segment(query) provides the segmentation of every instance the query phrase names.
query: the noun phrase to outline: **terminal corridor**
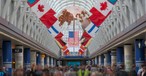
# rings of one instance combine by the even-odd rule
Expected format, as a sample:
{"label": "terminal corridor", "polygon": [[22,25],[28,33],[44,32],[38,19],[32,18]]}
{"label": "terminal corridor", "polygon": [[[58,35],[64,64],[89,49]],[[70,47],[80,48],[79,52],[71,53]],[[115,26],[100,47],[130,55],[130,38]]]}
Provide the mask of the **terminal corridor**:
{"label": "terminal corridor", "polygon": [[0,0],[0,76],[146,76],[146,0]]}

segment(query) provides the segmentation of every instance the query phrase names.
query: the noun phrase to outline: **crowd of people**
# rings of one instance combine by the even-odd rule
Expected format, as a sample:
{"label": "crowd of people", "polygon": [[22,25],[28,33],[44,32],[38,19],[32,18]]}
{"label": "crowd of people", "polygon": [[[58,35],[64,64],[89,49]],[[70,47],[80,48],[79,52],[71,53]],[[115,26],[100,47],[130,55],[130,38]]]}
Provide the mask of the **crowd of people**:
{"label": "crowd of people", "polygon": [[[75,66],[77,65],[73,66],[66,66],[52,67],[44,66],[44,68],[40,65],[32,65],[31,68],[25,68],[27,69],[20,68],[16,69],[13,73],[13,76],[146,76],[146,65],[142,65],[140,69],[139,68],[138,72],[136,72],[134,64],[132,67],[131,71],[127,72],[124,69],[124,65],[118,65],[120,66],[112,65],[114,66],[109,66],[103,67],[105,66],[99,66],[95,65],[93,66],[89,65]],[[5,68],[0,68],[0,76],[10,76],[7,73],[4,69]]]}

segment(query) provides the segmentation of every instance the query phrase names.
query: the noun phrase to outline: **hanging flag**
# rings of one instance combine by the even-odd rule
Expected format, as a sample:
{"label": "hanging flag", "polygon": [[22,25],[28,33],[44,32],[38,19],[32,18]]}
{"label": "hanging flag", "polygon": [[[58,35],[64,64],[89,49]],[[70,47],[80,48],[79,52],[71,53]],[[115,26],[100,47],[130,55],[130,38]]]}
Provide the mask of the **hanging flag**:
{"label": "hanging flag", "polygon": [[55,11],[51,9],[47,12],[47,13],[43,15],[40,19],[41,20],[43,24],[45,24],[47,28],[50,28],[52,25],[53,27],[53,25],[57,20],[58,19],[54,16],[55,15],[51,13]]}
{"label": "hanging flag", "polygon": [[[89,17],[92,22],[98,27],[103,23],[101,22],[105,22],[103,21],[108,17],[106,16],[105,16],[99,12],[96,8],[93,7],[93,8],[89,11],[93,14]],[[109,13],[110,15],[110,12]]]}
{"label": "hanging flag", "polygon": [[63,34],[60,32],[55,38],[56,41],[60,48],[64,48],[62,47],[66,46],[66,44],[62,39]]}
{"label": "hanging flag", "polygon": [[70,53],[68,49],[64,52],[64,55],[69,55],[69,53]]}
{"label": "hanging flag", "polygon": [[82,45],[81,44],[80,49],[85,50],[87,49]]}
{"label": "hanging flag", "polygon": [[85,29],[90,36],[94,37],[96,32],[99,30],[99,27],[98,27],[94,24],[91,22]]}
{"label": "hanging flag", "polygon": [[61,30],[60,31],[61,28],[59,26],[59,21],[56,21],[53,26],[51,26],[48,30],[50,34],[54,37],[55,37],[59,34]]}
{"label": "hanging flag", "polygon": [[117,1],[118,0],[108,0],[110,3],[114,5]]}
{"label": "hanging flag", "polygon": [[84,53],[86,49],[85,46],[81,45],[78,53],[79,53],[79,55],[85,54]]}
{"label": "hanging flag", "polygon": [[27,0],[28,5],[31,7],[35,5],[39,0]]}
{"label": "hanging flag", "polygon": [[68,44],[69,47],[78,46],[79,46],[79,31],[69,31]]}
{"label": "hanging flag", "polygon": [[92,39],[92,38],[85,30],[82,36],[82,37],[84,40],[81,44],[86,47],[88,46]]}
{"label": "hanging flag", "polygon": [[52,9],[50,7],[48,3],[47,4],[47,0],[28,0],[27,2],[29,6],[30,6],[32,10],[38,17],[44,25],[48,28],[50,28],[57,20],[58,19],[54,16],[56,12]]}
{"label": "hanging flag", "polygon": [[83,55],[84,53],[85,52],[81,49],[79,49],[79,55]]}
{"label": "hanging flag", "polygon": [[82,36],[87,39],[90,39],[91,37],[85,30]]}
{"label": "hanging flag", "polygon": [[63,51],[67,50],[67,46],[65,46],[62,48],[62,52]]}
{"label": "hanging flag", "polygon": [[117,1],[118,0],[97,0],[95,4],[96,4],[95,7],[94,7],[89,11],[93,14],[89,17],[90,19],[96,26],[100,26],[102,23],[107,17],[111,12],[112,9],[114,5]]}

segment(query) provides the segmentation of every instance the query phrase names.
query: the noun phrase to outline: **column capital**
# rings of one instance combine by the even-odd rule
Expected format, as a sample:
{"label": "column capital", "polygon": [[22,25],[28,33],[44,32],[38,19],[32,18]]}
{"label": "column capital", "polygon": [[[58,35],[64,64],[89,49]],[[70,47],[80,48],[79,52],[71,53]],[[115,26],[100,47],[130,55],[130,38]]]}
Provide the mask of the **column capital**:
{"label": "column capital", "polygon": [[15,48],[23,48],[23,46],[21,45],[15,45]]}
{"label": "column capital", "polygon": [[123,44],[126,45],[133,45],[129,43],[130,44],[126,43],[128,44]]}
{"label": "column capital", "polygon": [[31,50],[31,52],[38,52],[35,50]]}
{"label": "column capital", "polygon": [[135,41],[141,41],[145,39],[143,39],[135,39]]}
{"label": "column capital", "polygon": [[116,49],[111,49],[111,51],[116,51]]}
{"label": "column capital", "polygon": [[111,51],[111,56],[116,56],[116,51]]}

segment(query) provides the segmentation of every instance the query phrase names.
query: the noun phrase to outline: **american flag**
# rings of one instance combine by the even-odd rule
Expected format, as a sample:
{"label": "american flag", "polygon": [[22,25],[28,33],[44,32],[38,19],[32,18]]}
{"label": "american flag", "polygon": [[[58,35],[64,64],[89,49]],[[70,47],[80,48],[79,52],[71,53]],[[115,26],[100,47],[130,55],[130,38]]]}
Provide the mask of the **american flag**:
{"label": "american flag", "polygon": [[69,31],[68,44],[69,47],[72,47],[79,46],[79,31]]}

